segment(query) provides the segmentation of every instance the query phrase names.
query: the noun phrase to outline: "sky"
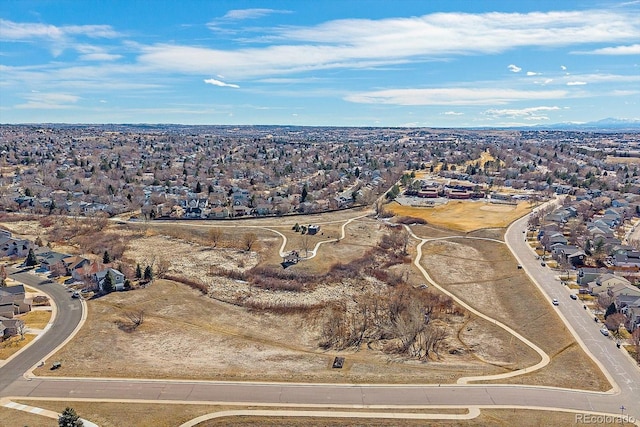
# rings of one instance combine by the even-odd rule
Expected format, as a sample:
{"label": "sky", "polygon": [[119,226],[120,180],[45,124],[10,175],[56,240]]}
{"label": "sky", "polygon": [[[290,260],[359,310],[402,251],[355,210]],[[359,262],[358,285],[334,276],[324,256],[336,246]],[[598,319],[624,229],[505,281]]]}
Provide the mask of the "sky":
{"label": "sky", "polygon": [[219,125],[257,125],[451,127],[494,127],[589,122],[609,118],[640,120],[640,0],[504,0],[419,0],[212,1],[202,0],[1,0],[0,5],[0,123],[165,123]]}

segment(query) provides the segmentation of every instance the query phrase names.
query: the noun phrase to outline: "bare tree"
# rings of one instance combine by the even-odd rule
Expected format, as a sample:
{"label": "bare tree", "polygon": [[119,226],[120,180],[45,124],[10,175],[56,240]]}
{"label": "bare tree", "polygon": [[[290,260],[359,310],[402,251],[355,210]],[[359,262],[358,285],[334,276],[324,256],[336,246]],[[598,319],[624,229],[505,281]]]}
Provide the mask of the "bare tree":
{"label": "bare tree", "polygon": [[169,260],[165,258],[159,258],[154,262],[155,266],[155,269],[156,277],[160,278],[164,278],[168,272],[171,266],[171,264]]}
{"label": "bare tree", "polygon": [[218,227],[213,227],[208,231],[208,235],[209,239],[211,242],[213,247],[217,247],[221,240],[223,235],[222,230]]}
{"label": "bare tree", "polygon": [[131,322],[134,329],[141,325],[144,321],[144,314],[145,314],[143,309],[139,308],[140,309],[137,309],[125,312],[125,317]]}
{"label": "bare tree", "polygon": [[305,257],[309,256],[308,255],[308,252],[311,246],[311,239],[309,235],[304,233],[301,237],[301,249],[305,251]]}
{"label": "bare tree", "polygon": [[27,328],[25,322],[21,320],[18,320],[16,323],[16,332],[21,336],[21,340],[24,340],[24,336],[27,330]]}
{"label": "bare tree", "polygon": [[245,233],[242,240],[242,245],[246,251],[250,251],[257,241],[257,235],[254,233]]}
{"label": "bare tree", "polygon": [[605,319],[605,326],[610,330],[617,332],[619,329],[620,325],[624,323],[626,319],[626,318],[623,314],[619,313],[615,313],[610,315]]}
{"label": "bare tree", "polygon": [[637,362],[640,362],[640,327],[637,327],[633,332],[631,337],[633,346],[635,347],[636,359]]}

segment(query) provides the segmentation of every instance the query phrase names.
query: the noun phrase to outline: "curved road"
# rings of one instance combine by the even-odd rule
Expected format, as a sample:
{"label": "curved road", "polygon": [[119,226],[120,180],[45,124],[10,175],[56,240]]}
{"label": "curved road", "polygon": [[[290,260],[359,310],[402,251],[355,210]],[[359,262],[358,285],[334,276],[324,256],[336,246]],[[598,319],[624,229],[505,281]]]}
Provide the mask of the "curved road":
{"label": "curved road", "polygon": [[24,272],[12,277],[49,293],[58,306],[58,314],[51,329],[19,356],[0,368],[0,397],[17,396],[70,399],[87,398],[99,399],[173,401],[291,405],[298,404],[342,407],[383,406],[471,406],[559,408],[582,412],[620,414],[621,404],[626,407],[625,413],[640,421],[640,373],[628,356],[616,348],[614,343],[600,335],[599,330],[579,303],[569,299],[568,291],[558,283],[552,270],[541,267],[524,241],[522,230],[526,224],[526,217],[512,224],[506,235],[507,242],[527,271],[549,296],[561,300],[558,310],[565,317],[588,349],[610,373],[621,390],[604,393],[521,385],[456,385],[373,385],[264,383],[74,378],[23,378],[23,373],[65,340],[80,321],[82,308],[79,301],[73,300],[63,288],[57,285],[38,285],[35,276]]}
{"label": "curved road", "polygon": [[45,333],[39,336],[35,342],[17,356],[11,359],[0,368],[0,396],[8,385],[23,377],[23,374],[41,361],[69,337],[80,322],[82,315],[82,305],[78,299],[72,299],[67,291],[61,286],[57,284],[41,284],[43,280],[34,274],[26,272],[20,272],[8,267],[10,277],[31,287],[47,293],[53,300],[57,308],[57,314]]}

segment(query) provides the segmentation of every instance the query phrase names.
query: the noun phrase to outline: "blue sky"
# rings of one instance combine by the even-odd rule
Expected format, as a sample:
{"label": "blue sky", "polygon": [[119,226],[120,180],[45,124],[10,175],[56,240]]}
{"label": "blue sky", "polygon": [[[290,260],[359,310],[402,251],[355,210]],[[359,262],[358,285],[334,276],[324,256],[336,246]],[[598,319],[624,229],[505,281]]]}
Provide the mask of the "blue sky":
{"label": "blue sky", "polygon": [[640,120],[640,1],[549,1],[543,0],[493,1],[447,0],[413,1],[319,0],[315,1],[3,0],[0,4],[0,123],[143,123],[465,127],[525,125],[594,121],[610,117]]}

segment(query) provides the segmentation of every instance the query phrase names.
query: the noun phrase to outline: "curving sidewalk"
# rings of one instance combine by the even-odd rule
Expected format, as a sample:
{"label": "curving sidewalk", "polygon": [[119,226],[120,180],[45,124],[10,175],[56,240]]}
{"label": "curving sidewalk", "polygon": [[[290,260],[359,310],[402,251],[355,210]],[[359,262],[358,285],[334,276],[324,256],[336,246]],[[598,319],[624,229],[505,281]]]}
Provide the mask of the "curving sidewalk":
{"label": "curving sidewalk", "polygon": [[[418,237],[407,225],[403,225],[412,237],[420,241],[416,248],[416,256],[414,260],[414,264],[429,283],[443,293],[453,299],[456,303],[475,315],[496,325],[520,340],[536,352],[540,356],[541,360],[535,365],[507,373],[483,376],[460,377],[457,381],[458,384],[467,384],[472,381],[489,380],[496,380],[514,377],[538,370],[548,365],[551,359],[542,349],[514,330],[501,322],[484,314],[472,307],[464,301],[435,282],[421,264],[422,254],[422,246],[429,241],[440,240],[444,238],[432,239],[426,239]],[[458,238],[462,238],[459,236],[452,236]],[[452,238],[451,236],[446,238]]]}

